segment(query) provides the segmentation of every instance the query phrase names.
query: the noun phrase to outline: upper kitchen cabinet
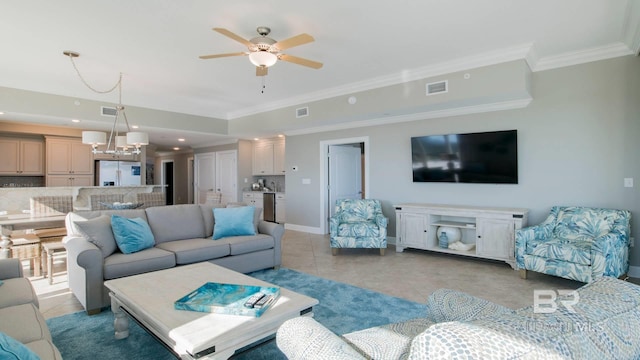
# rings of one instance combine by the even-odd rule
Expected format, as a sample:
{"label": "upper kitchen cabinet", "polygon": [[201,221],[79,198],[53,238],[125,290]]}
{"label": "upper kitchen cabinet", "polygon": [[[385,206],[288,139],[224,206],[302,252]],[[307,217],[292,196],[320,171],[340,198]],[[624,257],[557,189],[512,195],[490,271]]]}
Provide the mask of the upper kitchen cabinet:
{"label": "upper kitchen cabinet", "polygon": [[285,143],[284,139],[268,139],[264,140],[254,141],[253,146],[253,175],[285,175]]}
{"label": "upper kitchen cabinet", "polygon": [[67,174],[90,175],[94,174],[94,169],[92,149],[90,145],[82,144],[81,139],[71,138],[60,138],[46,137],[46,163],[47,175],[63,175]]}
{"label": "upper kitchen cabinet", "polygon": [[40,176],[44,175],[44,143],[42,140],[34,139],[16,138],[10,137],[0,137],[0,153],[5,161],[0,162],[0,175],[21,176]]}

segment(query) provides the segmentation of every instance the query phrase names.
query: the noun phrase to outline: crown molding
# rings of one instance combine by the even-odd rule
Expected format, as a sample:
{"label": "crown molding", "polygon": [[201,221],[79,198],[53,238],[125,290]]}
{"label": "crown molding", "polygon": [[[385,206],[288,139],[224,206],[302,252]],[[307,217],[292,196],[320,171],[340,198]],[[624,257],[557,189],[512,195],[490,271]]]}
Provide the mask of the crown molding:
{"label": "crown molding", "polygon": [[373,126],[383,125],[422,120],[472,114],[497,111],[516,109],[527,107],[533,99],[529,97],[522,99],[505,101],[494,103],[452,108],[452,109],[437,110],[396,116],[355,121],[302,129],[287,131],[283,132],[287,136],[302,135],[323,132],[334,131]]}
{"label": "crown molding", "polygon": [[302,104],[384,87],[456,72],[525,58],[533,44],[527,43],[521,45],[457,59],[402,72],[378,77],[337,87],[322,90],[266,104],[228,113],[227,119],[232,120],[242,117]]}
{"label": "crown molding", "polygon": [[617,42],[608,45],[570,52],[554,56],[544,57],[539,59],[532,68],[534,72],[581,64],[595,61],[608,59],[633,54],[633,52],[624,42]]}
{"label": "crown molding", "polygon": [[230,139],[226,139],[215,141],[208,143],[199,144],[191,146],[192,149],[197,149],[215,146],[225,145],[237,143],[240,140],[237,138],[228,138]]}

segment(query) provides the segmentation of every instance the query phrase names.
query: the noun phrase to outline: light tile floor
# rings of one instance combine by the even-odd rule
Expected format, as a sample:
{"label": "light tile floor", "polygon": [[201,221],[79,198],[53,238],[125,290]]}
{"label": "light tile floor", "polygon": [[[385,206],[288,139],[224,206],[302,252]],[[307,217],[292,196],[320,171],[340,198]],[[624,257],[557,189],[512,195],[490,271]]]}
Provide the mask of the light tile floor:
{"label": "light tile floor", "polygon": [[[442,287],[460,290],[512,308],[527,306],[533,304],[533,289],[574,289],[582,285],[581,283],[551,276],[530,272],[528,280],[520,279],[518,272],[503,262],[496,262],[416,250],[407,250],[398,254],[393,246],[388,247],[385,256],[380,256],[378,250],[370,249],[341,249],[337,256],[332,256],[328,236],[317,235],[287,230],[283,238],[282,255],[282,266],[287,268],[418,302],[424,302],[431,292]],[[54,261],[54,285],[49,285],[48,280],[41,277],[30,277],[40,299],[40,308],[46,319],[83,310],[68,288],[64,259]],[[25,273],[29,269],[25,264]]]}

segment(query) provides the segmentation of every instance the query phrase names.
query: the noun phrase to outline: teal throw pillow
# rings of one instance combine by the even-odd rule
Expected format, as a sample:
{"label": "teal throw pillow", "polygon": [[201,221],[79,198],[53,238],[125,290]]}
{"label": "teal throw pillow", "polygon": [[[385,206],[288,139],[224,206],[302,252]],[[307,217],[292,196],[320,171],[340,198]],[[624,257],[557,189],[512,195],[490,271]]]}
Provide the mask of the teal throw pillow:
{"label": "teal throw pillow", "polygon": [[40,358],[30,349],[23,344],[4,333],[0,331],[0,359],[14,360],[39,360]]}
{"label": "teal throw pillow", "polygon": [[255,209],[253,206],[242,206],[244,207],[224,208],[213,208],[214,219],[215,223],[214,228],[213,239],[216,240],[224,237],[250,235],[255,235],[255,229],[253,220]]}
{"label": "teal throw pillow", "polygon": [[123,254],[128,254],[140,251],[154,246],[155,242],[153,234],[147,222],[141,218],[135,218],[131,219],[116,215],[112,215],[111,220],[111,226],[118,247]]}

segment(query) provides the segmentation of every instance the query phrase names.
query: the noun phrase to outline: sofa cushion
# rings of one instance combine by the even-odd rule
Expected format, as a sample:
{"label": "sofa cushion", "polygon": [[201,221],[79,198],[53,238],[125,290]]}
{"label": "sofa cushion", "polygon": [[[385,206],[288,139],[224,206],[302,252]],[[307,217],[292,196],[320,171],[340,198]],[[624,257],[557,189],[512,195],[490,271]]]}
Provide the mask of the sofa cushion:
{"label": "sofa cushion", "polygon": [[9,279],[5,279],[0,291],[0,308],[5,308],[11,306],[32,303],[34,303],[37,308],[39,305],[37,296],[30,282],[27,278],[13,278]]}
{"label": "sofa cushion", "polygon": [[154,234],[156,244],[171,241],[183,239],[204,238],[205,232],[205,223],[199,205],[189,204],[183,205],[176,205],[152,207],[146,209],[148,222]]}
{"label": "sofa cushion", "polygon": [[106,280],[143,273],[175,267],[176,266],[175,255],[171,252],[154,247],[130,254],[125,254],[117,252],[104,259],[103,269],[104,273],[104,279]]}
{"label": "sofa cushion", "polygon": [[418,318],[403,322],[385,325],[366,329],[346,334],[342,337],[345,339],[364,355],[371,359],[407,359],[413,338],[427,329],[433,323],[425,318]]}
{"label": "sofa cushion", "polygon": [[51,340],[51,336],[45,320],[35,305],[31,304],[23,304],[0,309],[0,331],[23,343],[44,339]]}
{"label": "sofa cushion", "polygon": [[97,246],[100,250],[102,252],[103,258],[108,256],[115,252],[117,248],[116,241],[113,234],[111,223],[111,217],[107,215],[102,215],[98,217],[84,221],[78,221],[74,223],[80,234],[87,238],[87,240]]}
{"label": "sofa cushion", "polygon": [[111,210],[89,211],[68,212],[65,222],[67,229],[67,234],[70,235],[75,234],[82,235],[76,223],[77,222],[85,221],[99,217],[106,214],[110,219],[112,215],[117,215],[128,218],[141,218],[147,221],[147,217],[144,209],[134,209],[132,210]]}
{"label": "sofa cushion", "polygon": [[230,255],[237,255],[254,252],[262,250],[272,249],[275,245],[275,241],[273,237],[268,235],[262,234],[256,234],[258,235],[244,236],[239,236],[227,238],[225,239],[228,241],[230,248]]}
{"label": "sofa cushion", "polygon": [[49,359],[62,360],[62,357],[59,351],[56,347],[50,340],[43,339],[36,341],[25,343],[26,346],[39,356],[40,359]]}
{"label": "sofa cushion", "polygon": [[112,215],[111,222],[113,233],[118,247],[122,253],[129,254],[143,250],[154,246],[155,243],[153,234],[147,222],[141,218],[130,219],[116,215]]}
{"label": "sofa cushion", "polygon": [[209,238],[200,239],[187,239],[165,242],[157,245],[157,247],[171,252],[175,254],[176,262],[179,265],[205,261],[221,257],[228,256],[230,253],[230,249],[229,244],[223,241],[214,241]]}
{"label": "sofa cushion", "polygon": [[35,354],[32,350],[20,342],[5,334],[0,331],[0,359],[7,360],[40,360],[40,357]]}
{"label": "sofa cushion", "polygon": [[255,207],[250,206],[245,207],[225,208],[214,208],[213,211],[215,222],[214,226],[213,239],[215,240],[230,236],[255,235],[256,232],[253,220],[255,211]]}

